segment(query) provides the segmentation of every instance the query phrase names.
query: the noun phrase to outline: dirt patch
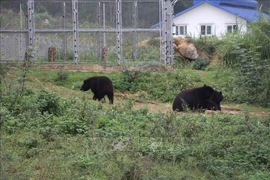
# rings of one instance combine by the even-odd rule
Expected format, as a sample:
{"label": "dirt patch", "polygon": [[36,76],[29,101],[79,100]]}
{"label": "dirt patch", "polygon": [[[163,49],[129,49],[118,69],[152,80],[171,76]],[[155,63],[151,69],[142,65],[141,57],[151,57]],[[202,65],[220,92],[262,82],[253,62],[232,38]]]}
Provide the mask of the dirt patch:
{"label": "dirt patch", "polygon": [[95,65],[81,64],[77,65],[69,64],[43,64],[45,65],[41,65],[35,66],[36,69],[49,70],[63,70],[74,71],[91,72],[100,72],[109,73],[116,72],[120,72],[124,69],[123,68],[122,66],[112,66],[114,67],[108,66],[108,67],[100,65]]}

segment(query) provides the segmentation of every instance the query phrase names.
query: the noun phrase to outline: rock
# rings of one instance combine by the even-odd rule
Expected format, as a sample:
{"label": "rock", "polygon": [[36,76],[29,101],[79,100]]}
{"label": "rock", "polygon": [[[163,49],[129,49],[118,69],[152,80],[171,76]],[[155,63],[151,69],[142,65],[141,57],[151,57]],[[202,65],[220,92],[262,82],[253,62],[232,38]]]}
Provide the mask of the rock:
{"label": "rock", "polygon": [[176,54],[179,53],[181,57],[182,56],[189,59],[193,60],[198,58],[199,56],[196,48],[193,43],[189,42],[187,39],[181,38],[174,38],[174,46],[176,50]]}

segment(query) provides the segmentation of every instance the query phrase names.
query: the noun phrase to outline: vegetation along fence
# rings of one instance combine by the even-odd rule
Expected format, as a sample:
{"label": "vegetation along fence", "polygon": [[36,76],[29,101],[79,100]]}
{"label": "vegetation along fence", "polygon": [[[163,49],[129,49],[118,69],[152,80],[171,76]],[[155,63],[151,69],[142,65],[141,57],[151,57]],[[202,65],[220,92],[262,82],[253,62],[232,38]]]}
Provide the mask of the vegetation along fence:
{"label": "vegetation along fence", "polygon": [[[19,1],[1,0],[0,17],[1,61],[6,61],[17,60],[21,61],[25,59],[25,52],[28,52],[28,56],[35,62],[48,62],[48,58],[53,56],[47,54],[53,49],[56,57],[49,61],[55,61],[65,63],[71,62],[76,63],[98,62],[103,59],[110,63],[114,63],[118,64],[130,62],[131,63],[135,60],[150,63],[158,63],[171,64],[173,60],[172,18],[173,12],[173,7],[176,1],[162,0],[61,0],[53,0],[49,1],[41,0],[21,0]],[[161,23],[158,28],[150,28],[157,23]]]}

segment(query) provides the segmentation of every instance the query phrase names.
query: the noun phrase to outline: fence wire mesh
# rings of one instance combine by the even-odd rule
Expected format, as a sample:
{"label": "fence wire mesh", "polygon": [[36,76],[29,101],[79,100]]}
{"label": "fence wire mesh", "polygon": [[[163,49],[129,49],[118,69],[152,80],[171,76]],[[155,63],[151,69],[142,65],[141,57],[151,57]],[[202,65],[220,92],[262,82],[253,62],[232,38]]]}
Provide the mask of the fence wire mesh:
{"label": "fence wire mesh", "polygon": [[[108,47],[107,64],[124,63],[132,63],[136,60],[148,63],[161,63],[161,57],[161,27],[154,29],[151,26],[161,21],[162,5],[161,0],[141,0],[137,1],[127,0],[106,0],[102,1],[58,0],[47,1],[41,0],[28,0],[14,1],[2,0],[0,10],[1,21],[0,26],[1,50],[1,60],[24,60],[24,54],[33,39],[33,44],[35,51],[34,61],[44,63],[48,62],[48,49],[55,46],[57,57],[55,61],[65,63],[74,62],[74,57],[78,56],[77,63],[99,63],[102,59],[102,47]],[[148,39],[152,43],[146,43]],[[33,20],[30,18],[33,14]]]}

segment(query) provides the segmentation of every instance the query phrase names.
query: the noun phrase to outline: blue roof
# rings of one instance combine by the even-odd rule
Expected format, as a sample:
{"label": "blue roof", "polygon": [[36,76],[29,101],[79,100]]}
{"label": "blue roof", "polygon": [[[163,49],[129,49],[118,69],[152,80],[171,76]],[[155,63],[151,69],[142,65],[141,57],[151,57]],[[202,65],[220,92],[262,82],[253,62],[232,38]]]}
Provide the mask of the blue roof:
{"label": "blue roof", "polygon": [[[202,2],[197,1],[197,3],[193,3],[195,4],[189,8],[174,15],[174,18],[179,16],[201,5],[205,3],[207,3],[214,6],[227,12],[238,16],[250,22],[254,21],[258,21],[262,14],[257,10],[254,8],[247,7],[243,6],[226,5],[221,2],[221,4],[212,2],[205,0],[207,1],[200,1]],[[160,23],[160,22],[156,24],[152,26],[150,27],[153,28],[154,28],[161,24]],[[264,14],[262,15],[266,16],[268,15]],[[217,1],[219,0],[215,0]]]}
{"label": "blue roof", "polygon": [[198,3],[187,9],[183,11],[176,14],[175,15],[174,17],[177,17],[199,6],[205,3],[211,4],[212,5],[218,8],[228,12],[229,13],[236,15],[242,18],[247,20],[248,21],[255,21],[259,20],[260,16],[261,16],[260,12],[255,9],[251,8],[242,7],[238,6],[232,6],[234,5],[229,6],[223,5],[219,5],[219,4],[207,1],[203,1],[205,2]]}
{"label": "blue roof", "polygon": [[254,9],[258,7],[258,2],[255,0],[193,0],[193,4],[195,4],[207,1],[212,2],[218,4],[238,6],[253,8]]}

